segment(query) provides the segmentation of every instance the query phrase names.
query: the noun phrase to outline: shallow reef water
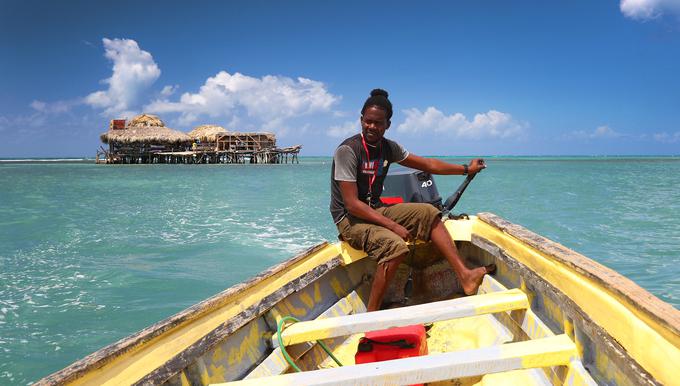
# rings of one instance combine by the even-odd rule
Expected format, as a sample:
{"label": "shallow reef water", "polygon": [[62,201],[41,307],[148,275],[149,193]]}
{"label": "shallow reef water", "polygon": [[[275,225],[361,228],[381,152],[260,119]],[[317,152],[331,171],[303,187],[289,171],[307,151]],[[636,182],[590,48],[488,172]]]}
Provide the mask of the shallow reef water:
{"label": "shallow reef water", "polygon": [[[331,158],[301,157],[301,164],[265,165],[97,165],[85,163],[0,163],[0,384],[28,384],[100,348],[179,311],[320,242],[336,240],[336,231],[328,211]],[[625,275],[666,302],[680,308],[680,157],[494,157],[486,159],[489,166],[472,183],[454,211],[467,213],[492,212],[577,251]],[[448,196],[462,181],[461,176],[440,176],[435,178],[441,195]],[[460,163],[466,159],[453,157],[447,160]]]}

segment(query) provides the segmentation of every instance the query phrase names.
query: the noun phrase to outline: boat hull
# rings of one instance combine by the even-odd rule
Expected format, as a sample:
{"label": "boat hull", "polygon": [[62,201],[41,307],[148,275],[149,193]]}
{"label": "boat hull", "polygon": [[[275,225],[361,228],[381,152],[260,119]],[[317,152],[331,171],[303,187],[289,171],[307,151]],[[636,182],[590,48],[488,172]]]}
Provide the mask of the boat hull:
{"label": "boat hull", "polygon": [[[435,324],[431,347],[439,347],[441,352],[486,348],[489,344],[515,343],[564,334],[576,347],[573,364],[547,367],[529,372],[502,373],[506,376],[529,376],[553,384],[562,384],[570,379],[584,383],[627,385],[652,384],[674,384],[674,363],[680,363],[680,317],[678,311],[615,272],[573,251],[492,214],[483,213],[466,220],[446,220],[445,226],[469,265],[496,263],[498,272],[480,288],[480,294],[518,288],[527,296],[529,308],[464,318],[457,322]],[[277,353],[272,337],[280,317],[289,316],[307,320],[365,313],[371,277],[376,267],[374,260],[343,243],[322,243],[248,281],[235,286],[180,313],[101,350],[42,380],[38,384],[208,384],[271,376],[291,371]],[[401,266],[386,295],[386,306],[412,306],[461,296],[454,273],[431,244],[418,245],[410,260]],[[297,343],[289,348],[298,365],[305,371],[334,366],[319,345],[312,343]],[[357,333],[323,340],[335,351],[347,354],[356,349]],[[406,299],[403,289],[409,272],[414,280],[414,294]],[[477,376],[457,379],[460,384],[473,384],[481,379]],[[484,384],[494,384],[495,375],[487,375]],[[477,333],[472,341],[463,337]]]}

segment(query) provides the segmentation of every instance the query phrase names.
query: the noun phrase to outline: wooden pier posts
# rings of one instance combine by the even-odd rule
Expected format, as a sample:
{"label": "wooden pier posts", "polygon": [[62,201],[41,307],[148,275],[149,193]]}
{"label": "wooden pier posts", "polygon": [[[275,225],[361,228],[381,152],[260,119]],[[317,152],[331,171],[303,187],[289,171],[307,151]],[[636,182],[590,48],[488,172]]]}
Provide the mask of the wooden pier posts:
{"label": "wooden pier posts", "polygon": [[118,164],[270,164],[299,163],[299,156],[300,146],[282,149],[275,148],[255,151],[227,150],[217,151],[213,150],[207,151],[172,151],[141,153],[132,154],[119,152],[114,153],[110,152],[98,154],[97,163]]}

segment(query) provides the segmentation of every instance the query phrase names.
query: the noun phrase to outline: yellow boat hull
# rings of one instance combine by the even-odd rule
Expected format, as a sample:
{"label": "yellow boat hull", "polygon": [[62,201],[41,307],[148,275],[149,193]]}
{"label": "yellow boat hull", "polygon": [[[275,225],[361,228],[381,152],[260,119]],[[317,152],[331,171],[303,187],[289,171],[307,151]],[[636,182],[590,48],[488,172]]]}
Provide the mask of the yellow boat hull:
{"label": "yellow boat hull", "polygon": [[[339,383],[402,384],[422,379],[431,384],[605,384],[610,385],[679,384],[674,376],[680,362],[680,312],[617,273],[569,249],[487,212],[466,220],[446,220],[445,225],[463,257],[472,265],[495,263],[498,268],[493,277],[486,278],[478,296],[461,299],[453,271],[430,244],[418,245],[410,266],[402,265],[385,299],[392,304],[413,307],[386,313],[385,329],[392,324],[411,321],[416,310],[422,310],[423,318],[435,318],[428,340],[431,354],[420,362],[388,363],[371,372],[361,365],[351,367],[361,329],[381,325],[364,312],[375,262],[343,243],[323,243],[209,299],[99,351],[41,380],[37,384],[167,384],[171,385],[212,384],[236,381],[273,384],[325,383],[334,376]],[[289,315],[308,322],[283,333],[288,350],[305,373],[292,374],[273,338],[278,319]],[[346,366],[339,370],[313,340],[322,338]],[[402,288],[410,269],[414,279],[414,295],[406,300]],[[442,307],[426,306],[443,300]]]}

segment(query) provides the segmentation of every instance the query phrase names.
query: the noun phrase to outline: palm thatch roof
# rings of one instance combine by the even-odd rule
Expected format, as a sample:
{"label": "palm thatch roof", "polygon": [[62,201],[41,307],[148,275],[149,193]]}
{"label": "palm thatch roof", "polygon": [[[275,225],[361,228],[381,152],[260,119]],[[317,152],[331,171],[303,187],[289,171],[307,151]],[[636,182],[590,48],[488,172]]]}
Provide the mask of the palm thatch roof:
{"label": "palm thatch roof", "polygon": [[195,128],[187,134],[193,139],[196,139],[202,142],[215,142],[218,137],[229,132],[221,126],[213,125],[202,125]]}
{"label": "palm thatch roof", "polygon": [[158,116],[149,114],[142,114],[135,117],[128,122],[128,127],[151,127],[149,126],[158,127],[165,127],[164,123]]}
{"label": "palm thatch roof", "polygon": [[147,114],[142,114],[132,119],[128,124],[125,129],[120,130],[110,130],[100,135],[102,142],[107,143],[113,142],[129,144],[132,143],[146,143],[163,144],[188,143],[192,140],[186,133],[166,127],[162,120],[158,116]]}
{"label": "palm thatch roof", "polygon": [[113,142],[122,143],[148,143],[161,144],[166,143],[170,144],[181,143],[190,143],[192,140],[186,133],[165,127],[154,126],[144,127],[139,126],[135,127],[132,126],[122,130],[110,130],[100,135],[102,142],[107,143]]}

